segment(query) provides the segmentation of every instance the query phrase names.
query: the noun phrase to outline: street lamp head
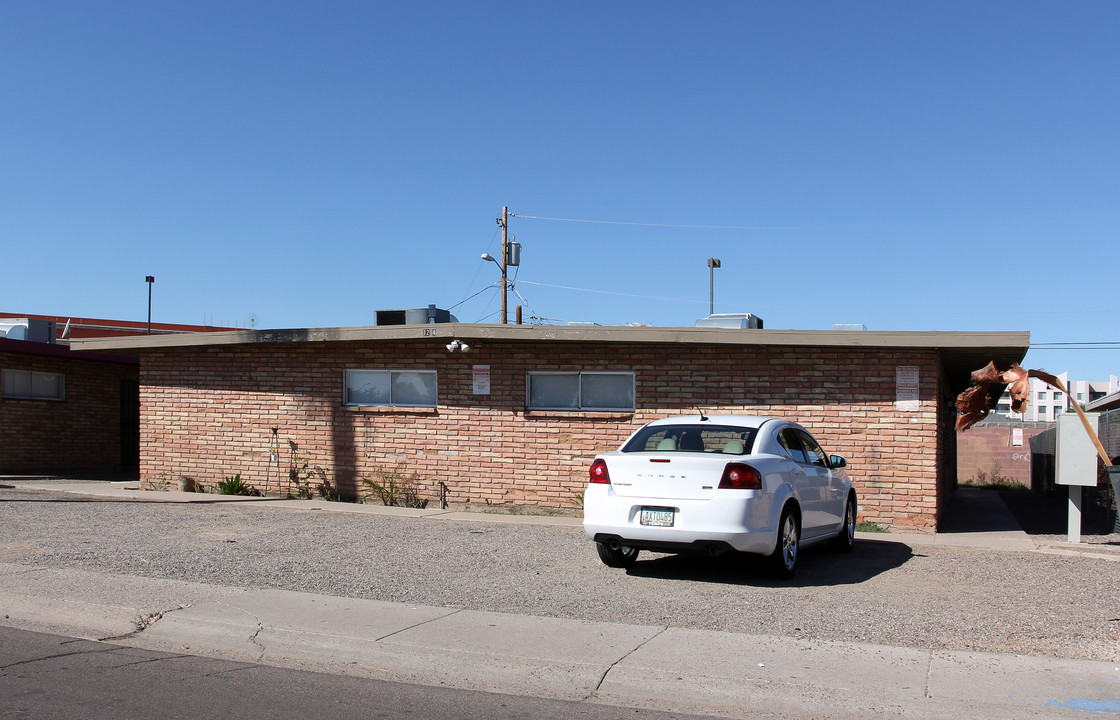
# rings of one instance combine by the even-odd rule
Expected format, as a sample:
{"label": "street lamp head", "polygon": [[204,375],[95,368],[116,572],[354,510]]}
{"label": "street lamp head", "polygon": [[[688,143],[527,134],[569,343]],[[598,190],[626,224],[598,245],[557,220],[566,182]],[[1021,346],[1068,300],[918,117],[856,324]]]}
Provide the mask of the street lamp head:
{"label": "street lamp head", "polygon": [[480,258],[484,260],[484,261],[488,261],[497,263],[497,260],[488,253],[483,253]]}

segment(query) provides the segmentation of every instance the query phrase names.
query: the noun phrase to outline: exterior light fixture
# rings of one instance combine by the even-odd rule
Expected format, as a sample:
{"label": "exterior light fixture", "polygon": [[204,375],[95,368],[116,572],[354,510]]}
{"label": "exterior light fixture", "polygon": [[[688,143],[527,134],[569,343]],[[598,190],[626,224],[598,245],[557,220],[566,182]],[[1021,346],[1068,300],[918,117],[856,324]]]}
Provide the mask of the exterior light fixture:
{"label": "exterior light fixture", "polygon": [[707,263],[710,270],[710,308],[709,315],[714,315],[714,269],[721,267],[721,261],[717,258],[708,258]]}
{"label": "exterior light fixture", "polygon": [[445,346],[448,352],[469,352],[470,346],[465,342],[456,339]]}

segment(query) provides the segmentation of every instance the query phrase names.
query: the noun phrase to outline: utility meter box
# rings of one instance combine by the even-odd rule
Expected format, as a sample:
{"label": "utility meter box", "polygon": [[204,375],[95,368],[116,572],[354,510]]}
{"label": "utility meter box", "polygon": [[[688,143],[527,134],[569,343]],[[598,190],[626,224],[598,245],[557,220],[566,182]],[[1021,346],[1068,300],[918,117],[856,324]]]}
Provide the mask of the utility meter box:
{"label": "utility meter box", "polygon": [[[1057,416],[1056,483],[1060,485],[1075,486],[1097,486],[1097,465],[1098,455],[1094,445],[1079,417],[1074,411]],[[1098,425],[1098,413],[1085,413],[1095,435]]]}

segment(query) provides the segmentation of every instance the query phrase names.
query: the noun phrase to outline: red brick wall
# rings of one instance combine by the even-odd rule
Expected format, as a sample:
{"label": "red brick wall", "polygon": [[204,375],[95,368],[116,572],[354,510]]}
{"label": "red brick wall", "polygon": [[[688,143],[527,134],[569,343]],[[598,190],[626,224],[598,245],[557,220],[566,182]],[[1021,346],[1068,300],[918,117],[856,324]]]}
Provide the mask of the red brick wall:
{"label": "red brick wall", "polygon": [[[995,475],[1031,488],[1031,456],[1029,439],[1053,426],[1053,423],[998,423],[986,422],[974,426],[960,435],[958,442],[958,458],[957,479],[961,482],[992,482]],[[1013,429],[1022,429],[1023,441],[1021,447],[1013,444]]]}
{"label": "red brick wall", "polygon": [[137,381],[138,365],[83,359],[68,355],[63,348],[49,355],[39,355],[26,352],[0,352],[0,368],[58,373],[65,377],[65,401],[0,398],[0,472],[107,472],[120,470],[120,401],[122,380]]}
{"label": "red brick wall", "polygon": [[[262,491],[287,492],[287,473],[294,455],[308,458],[310,467],[322,470],[344,494],[355,495],[362,488],[358,479],[395,466],[419,477],[421,495],[435,500],[440,482],[446,484],[449,502],[529,505],[550,508],[577,508],[591,457],[617,446],[634,430],[651,419],[696,411],[772,414],[798,419],[815,433],[829,453],[846,455],[860,494],[863,517],[890,527],[931,531],[936,524],[943,429],[953,418],[938,417],[939,363],[933,350],[899,355],[861,350],[624,345],[473,343],[470,354],[448,353],[441,342],[403,342],[395,344],[332,343],[276,344],[149,351],[142,356],[141,453],[142,479],[155,481],[187,475],[207,485],[237,473]],[[526,372],[549,369],[632,371],[636,373],[636,413],[525,411]],[[436,409],[348,408],[342,405],[344,368],[423,369],[438,371],[439,405]],[[895,407],[897,365],[918,366],[921,376],[921,400],[918,412],[901,412]],[[472,365],[490,365],[491,394],[472,394]],[[270,461],[275,426],[280,450],[279,467]]]}

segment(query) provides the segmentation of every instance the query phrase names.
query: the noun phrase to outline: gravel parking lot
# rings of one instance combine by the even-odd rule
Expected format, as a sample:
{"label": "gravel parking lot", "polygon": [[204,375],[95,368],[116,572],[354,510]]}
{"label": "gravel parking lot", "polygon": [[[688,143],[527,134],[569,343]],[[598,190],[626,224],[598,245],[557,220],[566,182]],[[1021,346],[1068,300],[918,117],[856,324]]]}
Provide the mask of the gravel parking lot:
{"label": "gravel parking lot", "polygon": [[858,541],[853,555],[838,555],[824,549],[806,549],[793,582],[777,583],[766,579],[751,562],[730,556],[715,559],[644,554],[630,571],[612,570],[599,563],[593,546],[578,527],[454,521],[316,511],[270,507],[268,503],[173,504],[112,500],[36,490],[0,489],[0,562],[97,571],[252,588],[272,588],[389,601],[612,622],[674,626],[804,638],[857,641],[924,648],[981,651],[1120,661],[1120,563],[1091,556],[914,546],[890,538]]}

